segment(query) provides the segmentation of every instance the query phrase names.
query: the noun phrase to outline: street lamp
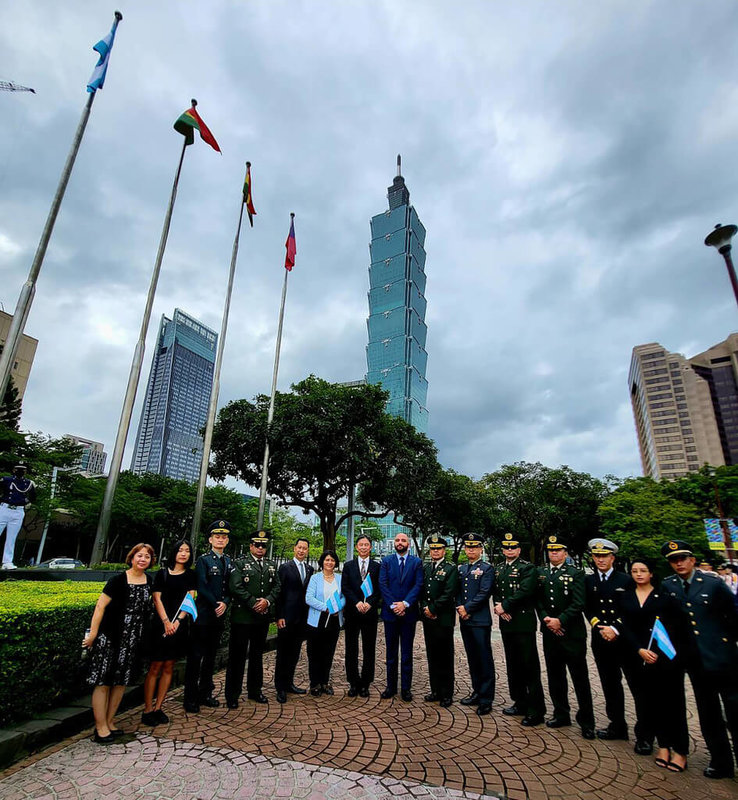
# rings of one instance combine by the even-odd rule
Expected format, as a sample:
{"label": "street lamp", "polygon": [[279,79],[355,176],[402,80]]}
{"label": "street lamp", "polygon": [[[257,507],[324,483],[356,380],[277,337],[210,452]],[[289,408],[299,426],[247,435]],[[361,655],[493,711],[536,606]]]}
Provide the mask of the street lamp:
{"label": "street lamp", "polygon": [[731,242],[732,238],[738,231],[738,226],[732,224],[724,226],[718,223],[715,228],[704,240],[704,245],[715,247],[724,258],[736,300],[738,304],[738,281],[732,259],[731,254],[732,247]]}

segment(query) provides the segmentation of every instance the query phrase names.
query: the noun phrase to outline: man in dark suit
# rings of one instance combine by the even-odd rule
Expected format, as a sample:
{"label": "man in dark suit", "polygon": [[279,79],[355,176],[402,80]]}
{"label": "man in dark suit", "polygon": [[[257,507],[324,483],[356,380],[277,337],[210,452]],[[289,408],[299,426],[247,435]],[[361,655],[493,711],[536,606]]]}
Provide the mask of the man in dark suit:
{"label": "man in dark suit", "polygon": [[468,562],[459,567],[460,587],[457,597],[457,612],[460,619],[460,628],[469,666],[472,685],[472,694],[460,701],[462,705],[477,705],[477,715],[483,716],[490,713],[495,691],[495,671],[491,648],[491,636],[492,620],[490,608],[490,600],[494,586],[494,569],[491,564],[481,560],[483,549],[483,538],[477,534],[467,533],[464,544]]}
{"label": "man in dark suit", "polygon": [[[348,697],[358,696],[369,697],[369,688],[375,677],[376,644],[380,595],[379,580],[380,564],[371,559],[372,542],[368,536],[362,534],[356,541],[357,558],[347,561],[344,566],[341,582],[341,587],[346,603],[344,611],[346,677],[349,684]],[[359,638],[361,638],[362,656],[362,666],[359,670]]]}
{"label": "man in dark suit", "polygon": [[189,713],[199,713],[201,704],[210,707],[218,707],[221,703],[211,695],[214,689],[213,676],[216,654],[225,625],[225,613],[230,602],[229,575],[232,568],[231,559],[223,553],[229,542],[230,524],[224,520],[215,520],[209,527],[210,552],[199,557],[196,562],[197,592],[196,604],[198,613],[197,618],[191,627],[185,675],[184,708]]}
{"label": "man in dark suit", "polygon": [[454,681],[454,643],[453,639],[456,615],[456,598],[459,586],[459,575],[457,566],[445,559],[447,542],[438,535],[432,535],[428,542],[430,561],[424,565],[424,582],[420,603],[429,673],[430,691],[424,698],[426,702],[438,701],[441,707],[447,708],[453,703]]}
{"label": "man in dark suit", "polygon": [[302,644],[306,637],[306,629],[308,608],[305,599],[307,584],[314,570],[307,562],[309,543],[306,538],[300,538],[295,542],[293,559],[281,565],[278,570],[280,589],[275,605],[275,610],[277,625],[277,637],[275,675],[276,696],[279,703],[287,702],[287,693],[306,694],[306,690],[296,686],[294,682],[295,669],[299,660]]}
{"label": "man in dark suit", "polygon": [[394,540],[395,553],[384,558],[380,564],[379,583],[383,602],[382,613],[385,634],[387,685],[381,695],[382,699],[390,698],[397,694],[398,674],[398,657],[401,649],[401,696],[403,701],[410,702],[412,698],[413,645],[418,615],[418,600],[423,584],[423,570],[420,558],[409,554],[409,539],[406,533],[398,533]]}
{"label": "man in dark suit", "polygon": [[550,566],[540,569],[537,609],[541,624],[544,655],[547,669],[549,692],[554,709],[552,718],[546,722],[547,727],[556,728],[571,725],[568,695],[567,668],[571,677],[579,707],[576,716],[583,738],[590,740],[595,738],[593,704],[586,657],[586,644],[587,634],[583,616],[586,594],[584,572],[566,563],[567,545],[559,535],[548,535],[546,545]]}
{"label": "man in dark suit", "polygon": [[609,723],[607,727],[596,731],[597,738],[608,740],[628,740],[623,684],[623,657],[620,633],[618,629],[617,608],[618,595],[623,593],[633,582],[630,577],[614,569],[615,556],[619,548],[614,542],[602,538],[589,540],[588,547],[596,569],[594,573],[585,577],[586,600],[585,605],[585,616],[592,628],[591,645],[605,700],[605,708]]}
{"label": "man in dark suit", "polygon": [[510,716],[522,715],[521,725],[531,727],[544,723],[545,703],[541,679],[540,663],[536,639],[537,629],[537,619],[535,607],[538,579],[538,573],[535,565],[521,559],[521,543],[514,533],[504,533],[501,546],[505,561],[496,568],[494,591],[494,612],[498,617],[505,655],[509,691],[513,706],[504,709],[503,714]]}
{"label": "man in dark suit", "polygon": [[[703,774],[710,779],[732,778],[734,774],[734,755],[738,761],[738,622],[732,593],[721,580],[696,570],[696,560],[688,542],[676,540],[663,545],[661,552],[667,559],[674,573],[662,582],[661,591],[667,592],[680,602],[690,623],[688,627],[690,631],[685,662],[694,691],[700,725],[711,759]],[[733,752],[731,752],[728,730],[732,739]],[[720,701],[726,713],[724,719]]]}

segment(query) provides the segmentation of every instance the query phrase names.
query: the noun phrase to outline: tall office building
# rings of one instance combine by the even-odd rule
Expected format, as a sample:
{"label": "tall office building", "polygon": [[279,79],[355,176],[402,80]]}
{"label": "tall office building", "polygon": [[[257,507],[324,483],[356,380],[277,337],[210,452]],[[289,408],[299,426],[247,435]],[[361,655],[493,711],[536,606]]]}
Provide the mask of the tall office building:
{"label": "tall office building", "polygon": [[104,444],[100,442],[69,434],[65,434],[65,438],[72,440],[74,443],[82,447],[82,453],[77,463],[73,465],[73,469],[90,474],[99,475],[104,473],[105,466],[107,455],[104,451]]}
{"label": "tall office building", "polygon": [[[11,372],[13,383],[17,390],[19,399],[23,398],[39,340],[22,333],[21,340]],[[11,314],[0,310],[0,344],[5,345],[13,318]]]}
{"label": "tall office building", "polygon": [[388,192],[389,209],[371,218],[370,279],[366,382],[381,385],[390,395],[386,409],[389,413],[403,418],[424,434],[428,425],[426,365],[427,361],[426,343],[427,327],[425,323],[426,301],[424,294],[426,282],[424,241],[426,232],[415,210],[409,203],[409,191],[401,174],[401,161],[398,155],[398,171]]}
{"label": "tall office building", "polygon": [[629,387],[644,474],[658,480],[665,478],[676,478],[697,470],[705,463],[718,466],[726,463],[715,413],[709,383],[684,356],[667,351],[656,342],[633,347],[629,379]]}
{"label": "tall office building", "polygon": [[137,474],[150,472],[193,482],[198,481],[203,449],[203,440],[200,430],[205,426],[213,380],[214,364],[218,337],[216,333],[179,309],[175,309],[173,319],[162,316],[130,469]]}

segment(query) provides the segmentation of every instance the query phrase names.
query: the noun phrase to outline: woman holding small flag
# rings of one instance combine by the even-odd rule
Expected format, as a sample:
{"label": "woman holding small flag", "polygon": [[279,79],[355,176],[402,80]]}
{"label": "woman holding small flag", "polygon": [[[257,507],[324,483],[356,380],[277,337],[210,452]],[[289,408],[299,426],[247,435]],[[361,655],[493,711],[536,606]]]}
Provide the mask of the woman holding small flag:
{"label": "woman holding small flag", "polygon": [[624,672],[635,702],[637,721],[635,727],[636,742],[634,748],[636,754],[647,755],[652,754],[654,738],[659,743],[654,763],[673,772],[682,772],[686,769],[689,744],[684,689],[684,669],[679,655],[684,639],[684,617],[678,605],[669,594],[658,591],[653,585],[654,573],[653,565],[647,559],[635,558],[631,565],[631,575],[634,585],[617,594],[619,623],[618,630],[623,640]]}
{"label": "woman holding small flag", "polygon": [[196,618],[197,614],[193,598],[196,585],[196,574],[191,568],[193,557],[189,541],[181,540],[174,544],[167,564],[156,574],[153,585],[153,596],[156,618],[151,634],[149,655],[152,661],[144,683],[144,695],[145,707],[141,717],[142,724],[154,726],[168,723],[169,719],[162,709],[165,698],[171,684],[174,664],[186,654],[189,616]]}
{"label": "woman holding small flag", "polygon": [[306,593],[306,602],[309,607],[307,649],[311,695],[318,696],[322,694],[333,695],[333,690],[330,684],[330,673],[340,629],[343,625],[343,612],[346,602],[341,592],[341,575],[336,573],[339,563],[338,554],[333,550],[325,550],[321,555],[318,562],[319,571],[311,576]]}

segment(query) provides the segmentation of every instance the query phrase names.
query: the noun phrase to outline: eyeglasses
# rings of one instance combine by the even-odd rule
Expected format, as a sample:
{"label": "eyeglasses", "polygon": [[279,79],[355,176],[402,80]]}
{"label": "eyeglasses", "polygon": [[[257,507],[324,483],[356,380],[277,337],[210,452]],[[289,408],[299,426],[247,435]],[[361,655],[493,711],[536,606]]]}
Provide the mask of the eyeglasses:
{"label": "eyeglasses", "polygon": [[264,543],[257,543],[253,542],[252,545],[257,548],[266,548],[267,545]]}

